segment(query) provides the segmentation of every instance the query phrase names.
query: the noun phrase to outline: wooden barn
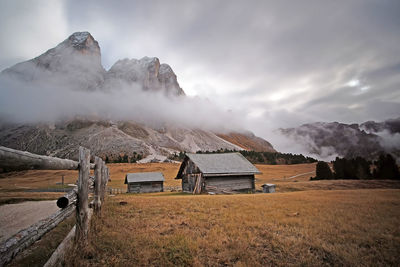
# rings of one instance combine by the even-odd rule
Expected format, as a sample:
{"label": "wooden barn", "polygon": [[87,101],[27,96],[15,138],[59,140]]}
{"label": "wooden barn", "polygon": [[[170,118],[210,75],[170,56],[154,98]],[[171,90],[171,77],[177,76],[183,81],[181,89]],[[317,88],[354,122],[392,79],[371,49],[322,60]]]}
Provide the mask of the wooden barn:
{"label": "wooden barn", "polygon": [[163,183],[165,180],[163,174],[159,172],[145,172],[143,173],[130,173],[126,174],[125,180],[125,184],[127,184],[127,193],[142,193],[159,192],[163,192]]}
{"label": "wooden barn", "polygon": [[227,153],[205,154],[191,154],[187,153],[175,179],[182,179],[182,190],[185,192],[191,192],[195,194],[204,192],[205,193],[216,193],[245,192],[254,192],[255,188],[255,174],[260,174],[259,170],[242,155],[239,153]]}

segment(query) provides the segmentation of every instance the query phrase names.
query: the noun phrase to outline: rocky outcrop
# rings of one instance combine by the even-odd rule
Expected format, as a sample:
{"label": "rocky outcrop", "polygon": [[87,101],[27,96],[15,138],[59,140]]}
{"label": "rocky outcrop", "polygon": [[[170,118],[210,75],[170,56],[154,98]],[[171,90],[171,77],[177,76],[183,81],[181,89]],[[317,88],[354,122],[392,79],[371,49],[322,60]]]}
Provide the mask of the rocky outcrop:
{"label": "rocky outcrop", "polygon": [[164,92],[168,95],[184,95],[184,91],[180,87],[177,81],[177,77],[170,66],[166,64],[160,64],[159,58],[153,57],[154,58],[145,57],[139,60],[135,59],[125,59],[117,61],[106,74],[105,78],[105,82],[103,86],[105,89],[110,90],[115,87],[115,84],[133,86],[138,86],[145,91],[160,91]]}
{"label": "rocky outcrop", "polygon": [[107,72],[101,64],[101,54],[100,47],[98,43],[89,32],[76,32],[54,48],[35,58],[15,65],[1,72],[1,77],[26,82],[33,86],[43,86],[77,90],[99,90],[118,91],[118,89],[125,86],[138,87],[146,91],[160,91],[173,96],[185,95],[183,89],[179,86],[176,75],[168,64],[160,64],[159,58],[153,57],[144,57],[140,60],[134,59],[125,59],[117,61]]}
{"label": "rocky outcrop", "polygon": [[33,59],[19,63],[3,71],[2,76],[12,79],[29,82],[33,86],[45,86],[59,88],[66,88],[76,90],[96,90],[104,81],[105,71],[101,64],[101,57],[100,48],[97,42],[89,32],[78,32],[73,34],[60,44],[41,55]]}

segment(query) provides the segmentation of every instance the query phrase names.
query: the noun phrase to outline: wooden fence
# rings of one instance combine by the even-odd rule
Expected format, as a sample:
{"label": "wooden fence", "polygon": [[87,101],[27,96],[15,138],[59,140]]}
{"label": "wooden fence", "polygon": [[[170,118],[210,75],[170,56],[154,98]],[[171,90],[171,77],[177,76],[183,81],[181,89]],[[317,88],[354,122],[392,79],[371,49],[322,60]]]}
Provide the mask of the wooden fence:
{"label": "wooden fence", "polygon": [[[101,208],[106,192],[106,186],[109,179],[109,169],[101,158],[95,157],[94,165],[90,163],[90,150],[79,146],[79,161],[37,155],[0,146],[0,168],[7,169],[41,169],[64,170],[79,170],[78,183],[78,187],[64,196],[58,199],[57,204],[61,209],[52,215],[19,232],[0,245],[0,267],[9,262],[20,252],[31,245],[45,234],[56,226],[75,211],[76,222],[73,228],[48,261],[44,266],[54,266],[62,262],[67,249],[74,245],[86,245],[88,240],[89,226],[92,211],[89,207],[93,208],[94,214],[98,216],[101,214]],[[93,201],[89,204],[89,191],[91,187],[93,191]],[[94,169],[94,177],[90,177],[90,169]]]}

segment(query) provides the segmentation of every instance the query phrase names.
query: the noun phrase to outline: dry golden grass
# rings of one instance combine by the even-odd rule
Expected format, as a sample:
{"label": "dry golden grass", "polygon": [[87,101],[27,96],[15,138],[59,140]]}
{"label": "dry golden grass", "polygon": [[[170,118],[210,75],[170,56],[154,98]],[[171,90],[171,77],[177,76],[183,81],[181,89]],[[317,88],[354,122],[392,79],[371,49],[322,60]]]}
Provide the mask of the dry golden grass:
{"label": "dry golden grass", "polygon": [[[305,164],[283,165],[273,165],[257,164],[255,165],[262,174],[256,176],[256,184],[259,185],[266,183],[275,183],[281,181],[308,181],[311,176],[315,176],[316,163],[309,163]],[[289,178],[293,176],[297,176],[298,177]]]}
{"label": "dry golden grass", "polygon": [[[308,266],[333,265],[360,266],[400,265],[400,190],[394,189],[361,190],[309,191],[271,194],[233,195],[207,196],[177,195],[170,193],[139,195],[125,194],[107,198],[103,211],[103,218],[95,218],[92,222],[90,245],[86,252],[76,251],[70,254],[69,265],[75,266],[227,266],[304,265]],[[120,205],[120,201],[126,201],[127,205]]]}
{"label": "dry golden grass", "polygon": [[62,175],[64,175],[64,184],[72,183],[76,183],[78,176],[78,171],[68,170],[26,170],[28,171],[23,171],[7,173],[0,174],[0,191],[21,191],[29,189],[34,189],[53,188],[57,186],[57,183],[61,183]]}
{"label": "dry golden grass", "polygon": [[[195,196],[178,193],[135,194],[125,194],[107,198],[103,210],[103,217],[93,219],[90,247],[84,252],[71,252],[69,265],[127,265],[180,266],[184,265],[205,266],[226,265],[231,266],[292,265],[399,265],[400,249],[400,229],[398,225],[400,218],[400,189],[400,181],[364,181],[348,180],[308,181],[309,177],[314,175],[315,163],[294,165],[256,165],[263,174],[255,176],[257,188],[264,183],[276,183],[278,192],[287,193],[216,196],[201,195]],[[27,199],[54,199],[64,193],[42,193],[26,192],[24,190],[54,188],[61,180],[61,175],[65,175],[65,183],[74,183],[78,175],[76,171],[32,171],[1,174],[0,181],[0,204]],[[165,187],[180,187],[181,180],[174,180],[180,164],[162,163],[143,164],[108,164],[111,174],[110,187],[125,189],[124,181],[125,173],[159,171],[166,177]],[[37,255],[33,252],[29,259],[21,264],[34,261]],[[120,205],[120,201],[127,201],[127,206]],[[308,173],[294,178],[288,177]]]}

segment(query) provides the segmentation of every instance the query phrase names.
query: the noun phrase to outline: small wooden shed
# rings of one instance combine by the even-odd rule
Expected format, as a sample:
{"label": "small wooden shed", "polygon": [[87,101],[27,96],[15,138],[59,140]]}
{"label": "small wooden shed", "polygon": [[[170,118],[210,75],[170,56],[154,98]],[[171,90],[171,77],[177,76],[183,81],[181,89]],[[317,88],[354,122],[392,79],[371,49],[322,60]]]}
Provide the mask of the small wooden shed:
{"label": "small wooden shed", "polygon": [[125,183],[127,186],[127,193],[140,193],[159,192],[163,192],[163,183],[165,180],[163,174],[159,172],[145,172],[141,173],[130,173],[126,174]]}
{"label": "small wooden shed", "polygon": [[263,191],[263,193],[274,193],[275,191],[275,186],[276,188],[275,184],[264,184],[262,185]]}
{"label": "small wooden shed", "polygon": [[237,191],[246,192],[254,192],[255,188],[255,174],[260,174],[259,170],[252,164],[240,153],[226,153],[204,154],[193,154],[187,153],[175,179],[182,179],[182,190],[185,192],[191,192],[195,194],[204,192],[205,193],[228,193]]}

